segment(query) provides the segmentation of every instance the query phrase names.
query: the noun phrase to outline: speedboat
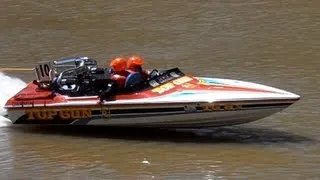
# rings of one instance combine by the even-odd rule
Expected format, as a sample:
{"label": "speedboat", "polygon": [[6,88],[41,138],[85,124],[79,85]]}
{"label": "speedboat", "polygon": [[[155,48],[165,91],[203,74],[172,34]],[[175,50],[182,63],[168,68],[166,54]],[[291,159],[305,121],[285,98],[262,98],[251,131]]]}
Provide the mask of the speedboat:
{"label": "speedboat", "polygon": [[7,101],[5,107],[13,124],[48,124],[71,125],[91,125],[114,126],[141,127],[198,128],[236,125],[258,120],[282,111],[299,100],[300,96],[287,91],[264,85],[238,80],[192,76],[183,72],[178,67],[164,70],[153,69],[148,80],[141,80],[140,73],[131,73],[126,80],[125,87],[114,94],[112,99],[101,99],[100,93],[111,83],[110,70],[98,67],[96,60],[86,57],[70,57],[51,61],[43,61],[36,64],[34,70],[36,77],[34,81],[30,82],[19,92]]}

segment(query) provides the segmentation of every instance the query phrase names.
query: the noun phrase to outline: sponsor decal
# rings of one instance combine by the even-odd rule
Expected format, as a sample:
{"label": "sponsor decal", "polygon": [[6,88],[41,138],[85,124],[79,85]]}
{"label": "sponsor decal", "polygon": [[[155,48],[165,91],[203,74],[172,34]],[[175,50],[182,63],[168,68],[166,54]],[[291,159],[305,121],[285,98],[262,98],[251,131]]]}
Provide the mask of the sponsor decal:
{"label": "sponsor decal", "polygon": [[152,90],[152,92],[158,93],[161,94],[174,88],[176,86],[172,83],[168,83],[163,85],[162,85]]}
{"label": "sponsor decal", "polygon": [[199,79],[199,84],[204,85],[224,85],[222,83],[217,81],[218,80],[209,79],[211,80],[207,79]]}
{"label": "sponsor decal", "polygon": [[110,119],[111,117],[111,112],[109,107],[105,108],[102,108],[101,111],[101,117],[104,119]]}
{"label": "sponsor decal", "polygon": [[92,113],[91,109],[82,108],[78,109],[63,109],[59,111],[55,110],[34,110],[26,111],[27,116],[27,120],[51,120],[55,118],[56,117],[63,120],[76,119],[81,119],[90,118],[92,117]]}
{"label": "sponsor decal", "polygon": [[185,84],[180,85],[185,88],[193,88],[197,86],[194,84],[189,83],[185,83]]}
{"label": "sponsor decal", "polygon": [[186,76],[182,77],[178,79],[171,81],[173,82],[167,83],[156,88],[151,91],[157,93],[161,94],[174,88],[176,84],[177,85],[182,85],[188,82],[193,80],[192,78]]}
{"label": "sponsor decal", "polygon": [[170,76],[175,77],[176,78],[181,76],[175,72],[170,72]]}
{"label": "sponsor decal", "polygon": [[34,102],[32,101],[16,101],[11,104],[14,106],[19,106],[30,105],[34,105]]}
{"label": "sponsor decal", "polygon": [[207,112],[216,111],[227,111],[238,110],[242,109],[242,105],[234,104],[216,104],[206,103],[208,104],[203,104],[199,106],[203,108],[203,111]]}
{"label": "sponsor decal", "polygon": [[205,81],[206,80],[201,79],[199,80],[199,84],[206,85],[211,85],[209,84]]}
{"label": "sponsor decal", "polygon": [[193,79],[187,76],[183,76],[185,77],[182,77],[173,81],[173,84],[177,85],[181,85],[190,81],[193,80]]}
{"label": "sponsor decal", "polygon": [[161,85],[159,83],[154,80],[153,80],[149,82],[149,85],[153,87],[158,87],[156,86]]}

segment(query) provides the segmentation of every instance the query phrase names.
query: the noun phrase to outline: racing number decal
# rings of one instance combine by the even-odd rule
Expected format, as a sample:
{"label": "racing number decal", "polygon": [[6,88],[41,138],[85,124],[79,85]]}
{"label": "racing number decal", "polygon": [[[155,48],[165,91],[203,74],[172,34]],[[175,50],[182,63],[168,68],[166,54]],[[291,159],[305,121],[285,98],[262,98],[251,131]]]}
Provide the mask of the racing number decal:
{"label": "racing number decal", "polygon": [[227,111],[238,110],[242,109],[242,105],[232,104],[204,104],[200,106],[204,109],[202,110],[206,112],[217,111],[225,111],[223,110]]}
{"label": "racing number decal", "polygon": [[50,68],[48,64],[42,64],[44,65],[39,65],[40,70],[41,74],[42,77],[49,76]]}
{"label": "racing number decal", "polygon": [[51,67],[50,62],[45,62],[38,64],[35,69],[36,71],[36,75],[37,73],[38,80],[43,81],[47,80],[51,80],[50,77],[50,73]]}

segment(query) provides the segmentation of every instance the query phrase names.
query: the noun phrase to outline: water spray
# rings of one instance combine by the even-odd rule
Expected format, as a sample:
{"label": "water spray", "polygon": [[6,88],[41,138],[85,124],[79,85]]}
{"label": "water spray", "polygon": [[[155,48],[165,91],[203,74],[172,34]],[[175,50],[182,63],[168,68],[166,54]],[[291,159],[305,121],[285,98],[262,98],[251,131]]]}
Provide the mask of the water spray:
{"label": "water spray", "polygon": [[26,83],[21,80],[21,79],[14,77],[9,76],[5,74],[2,72],[1,71],[4,68],[0,68],[0,127],[6,125],[11,122],[9,119],[5,118],[6,113],[7,113],[5,109],[4,110],[4,106],[8,99],[15,95],[17,93],[25,87]]}

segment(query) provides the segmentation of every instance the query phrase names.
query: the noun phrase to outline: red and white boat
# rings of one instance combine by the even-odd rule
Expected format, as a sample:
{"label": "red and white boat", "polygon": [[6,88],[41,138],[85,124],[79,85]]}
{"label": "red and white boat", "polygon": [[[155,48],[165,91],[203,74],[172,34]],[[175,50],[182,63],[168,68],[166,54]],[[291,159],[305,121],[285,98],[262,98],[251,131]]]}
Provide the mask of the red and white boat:
{"label": "red and white boat", "polygon": [[126,87],[123,91],[119,92],[110,100],[101,100],[100,96],[101,90],[105,89],[111,80],[107,71],[98,68],[95,60],[85,57],[73,57],[55,61],[38,63],[34,69],[37,79],[30,83],[18,93],[7,101],[5,107],[13,124],[60,124],[83,125],[127,126],[154,127],[195,128],[203,127],[226,126],[246,123],[260,119],[281,111],[299,100],[300,96],[283,90],[259,84],[235,80],[214,78],[195,77],[184,73],[176,67],[162,72],[153,70],[148,81],[140,81],[139,74],[132,74],[127,78]]}

